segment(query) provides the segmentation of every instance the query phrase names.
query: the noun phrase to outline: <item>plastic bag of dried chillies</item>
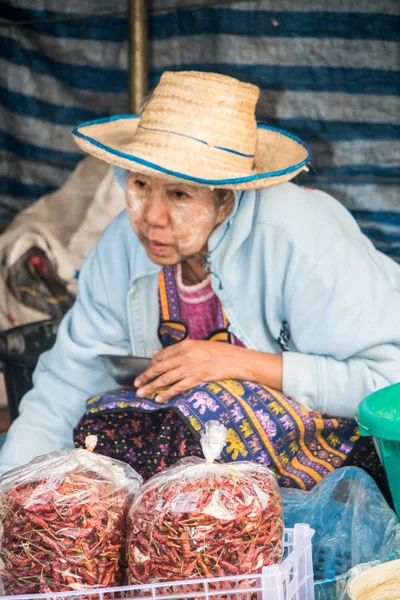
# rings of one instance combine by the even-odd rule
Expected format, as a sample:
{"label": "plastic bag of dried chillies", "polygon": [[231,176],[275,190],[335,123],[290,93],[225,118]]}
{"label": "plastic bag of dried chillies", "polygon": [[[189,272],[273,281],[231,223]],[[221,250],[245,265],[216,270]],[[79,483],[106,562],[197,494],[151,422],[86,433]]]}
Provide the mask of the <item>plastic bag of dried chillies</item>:
{"label": "plastic bag of dried chillies", "polygon": [[92,452],[97,439],[91,435],[87,439],[87,449],[67,449],[39,457],[26,465],[8,472],[0,478],[0,516],[2,527],[0,539],[0,589],[2,594],[31,594],[78,590],[124,584],[124,567],[126,516],[132,499],[142,483],[142,479],[130,466]]}
{"label": "plastic bag of dried chillies", "polygon": [[225,464],[214,463],[225,443],[227,432],[224,426],[214,420],[206,424],[201,443],[205,459],[195,458],[183,459],[170,468],[157,474],[144,485],[135,499],[128,516],[128,582],[132,584],[258,573],[265,566],[276,563],[283,554],[283,527],[281,495],[274,474],[267,468],[251,462],[240,462]]}

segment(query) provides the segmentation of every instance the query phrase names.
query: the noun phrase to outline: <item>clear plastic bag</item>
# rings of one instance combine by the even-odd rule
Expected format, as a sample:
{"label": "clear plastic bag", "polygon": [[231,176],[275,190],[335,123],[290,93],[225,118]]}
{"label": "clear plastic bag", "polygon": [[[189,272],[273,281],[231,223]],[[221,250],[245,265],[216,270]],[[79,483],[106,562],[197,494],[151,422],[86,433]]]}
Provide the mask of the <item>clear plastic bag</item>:
{"label": "clear plastic bag", "polygon": [[274,474],[267,468],[254,463],[242,462],[220,464],[212,462],[219,456],[226,439],[226,429],[216,421],[206,423],[206,431],[201,440],[205,460],[198,458],[186,458],[150,479],[141,489],[134,501],[128,516],[128,583],[133,584],[254,573],[260,572],[263,566],[274,564],[281,558],[283,551],[283,528],[281,495]]}
{"label": "clear plastic bag", "polygon": [[36,458],[31,463],[8,472],[0,478],[0,515],[1,525],[0,548],[0,577],[2,594],[31,594],[84,589],[123,584],[126,519],[130,504],[142,483],[142,479],[130,466],[118,461],[92,453],[94,440],[88,438],[89,450],[77,449],[62,450]]}
{"label": "clear plastic bag", "polygon": [[373,565],[396,558],[400,555],[400,527],[399,520],[389,506],[373,479],[361,469],[354,467],[345,467],[329,474],[309,492],[292,489],[283,490],[285,526],[291,527],[300,522],[309,524],[315,531],[313,539],[313,560],[316,600],[347,600],[347,583],[352,574]]}

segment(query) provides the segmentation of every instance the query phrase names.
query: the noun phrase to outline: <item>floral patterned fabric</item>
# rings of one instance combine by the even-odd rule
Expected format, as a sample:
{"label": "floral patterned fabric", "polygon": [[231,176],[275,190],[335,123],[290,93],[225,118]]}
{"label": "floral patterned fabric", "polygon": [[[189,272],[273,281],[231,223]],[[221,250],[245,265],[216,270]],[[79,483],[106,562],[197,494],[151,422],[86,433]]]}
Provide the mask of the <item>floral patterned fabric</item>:
{"label": "floral patterned fabric", "polygon": [[197,439],[181,418],[171,410],[158,411],[151,413],[144,412],[140,413],[129,411],[105,411],[94,414],[90,412],[82,419],[75,430],[75,445],[84,448],[86,435],[93,434],[98,436],[97,448],[99,452],[112,458],[128,463],[146,480],[156,473],[172,465],[179,459],[186,456],[202,456],[200,445]]}
{"label": "floral patterned fabric", "polygon": [[[75,440],[81,446],[86,434],[101,434],[103,427],[111,431],[107,433],[108,447],[127,447],[127,459],[136,469],[145,459],[138,456],[143,454],[153,460],[154,472],[169,464],[173,464],[175,458],[190,455],[197,447],[192,439],[198,440],[204,423],[214,418],[224,424],[228,430],[227,444],[221,456],[221,461],[251,460],[269,467],[277,474],[279,483],[283,487],[296,487],[310,490],[324,475],[343,465],[359,437],[358,429],[353,421],[323,418],[318,412],[309,413],[300,405],[274,390],[249,382],[227,380],[198,386],[168,402],[166,406],[169,410],[160,411],[160,405],[151,398],[137,398],[133,388],[118,389],[89,400],[86,415],[77,428]],[[157,432],[164,444],[161,450],[165,460],[161,465],[158,459],[160,448],[153,443],[156,438],[147,435],[150,430]],[[168,414],[172,408],[175,412],[175,418],[171,419]],[[161,427],[164,418],[170,430]],[[143,419],[143,412],[150,416],[151,420]],[[177,443],[180,447],[180,454],[176,454]],[[125,417],[119,418],[117,413],[123,413]]]}
{"label": "floral patterned fabric", "polygon": [[[355,421],[324,417],[316,411],[310,412],[278,391],[250,382],[226,380],[200,385],[174,398],[161,408],[154,398],[137,398],[133,388],[118,389],[90,399],[87,404],[87,412],[75,430],[75,444],[81,446],[87,434],[98,434],[101,452],[127,461],[146,478],[184,456],[201,454],[198,440],[204,423],[212,419],[220,421],[228,430],[227,444],[221,456],[221,461],[251,460],[269,467],[275,472],[282,487],[296,487],[310,490],[323,476],[344,464],[360,436]],[[161,329],[166,322],[171,335],[160,336],[166,344],[182,340],[182,324],[180,320],[178,296],[172,267],[165,267],[160,277],[160,292]],[[221,326],[226,325],[221,306]]]}

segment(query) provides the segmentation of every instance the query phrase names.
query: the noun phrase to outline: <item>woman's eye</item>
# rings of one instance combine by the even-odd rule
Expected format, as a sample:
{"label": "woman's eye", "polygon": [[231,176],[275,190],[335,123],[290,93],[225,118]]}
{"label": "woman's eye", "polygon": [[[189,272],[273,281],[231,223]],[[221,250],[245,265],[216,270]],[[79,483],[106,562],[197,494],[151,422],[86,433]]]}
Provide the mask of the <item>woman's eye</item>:
{"label": "woman's eye", "polygon": [[185,199],[189,197],[187,193],[183,191],[177,190],[173,192],[173,195],[176,199],[180,200]]}
{"label": "woman's eye", "polygon": [[140,187],[138,188],[143,189],[146,187],[146,182],[142,181],[144,180],[136,179],[134,183],[136,187]]}

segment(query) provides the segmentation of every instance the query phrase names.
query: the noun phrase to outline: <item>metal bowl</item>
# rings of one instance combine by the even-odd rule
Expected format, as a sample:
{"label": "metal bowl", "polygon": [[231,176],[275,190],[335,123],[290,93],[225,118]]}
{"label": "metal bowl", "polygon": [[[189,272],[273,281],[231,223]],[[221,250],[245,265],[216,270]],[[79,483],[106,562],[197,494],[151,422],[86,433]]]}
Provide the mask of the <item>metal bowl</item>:
{"label": "metal bowl", "polygon": [[134,387],[134,380],[150,367],[151,358],[129,356],[111,355],[100,355],[105,360],[109,373],[115,380],[118,384],[124,387]]}

